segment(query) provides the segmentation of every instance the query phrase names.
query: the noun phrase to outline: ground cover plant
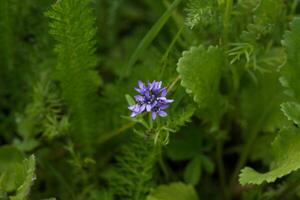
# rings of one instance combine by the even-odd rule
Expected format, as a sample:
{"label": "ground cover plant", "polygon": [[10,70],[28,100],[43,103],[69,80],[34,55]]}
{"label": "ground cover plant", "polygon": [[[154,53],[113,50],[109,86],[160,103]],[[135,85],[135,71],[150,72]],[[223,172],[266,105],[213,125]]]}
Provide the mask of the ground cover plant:
{"label": "ground cover plant", "polygon": [[300,199],[300,52],[300,6],[298,0],[23,0],[0,0],[0,199],[7,200],[196,200],[204,199],[215,200],[287,200]]}

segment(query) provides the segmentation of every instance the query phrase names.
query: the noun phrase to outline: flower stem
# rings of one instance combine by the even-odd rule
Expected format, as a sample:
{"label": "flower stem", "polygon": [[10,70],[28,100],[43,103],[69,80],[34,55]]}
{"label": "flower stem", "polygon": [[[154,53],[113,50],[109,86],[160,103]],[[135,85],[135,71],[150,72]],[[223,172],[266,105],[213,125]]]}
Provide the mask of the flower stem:
{"label": "flower stem", "polygon": [[168,87],[168,91],[171,91],[176,84],[176,83],[182,78],[178,75],[175,79]]}
{"label": "flower stem", "polygon": [[151,113],[150,111],[148,116],[149,120],[149,129],[152,129],[153,127],[153,122]]}
{"label": "flower stem", "polygon": [[223,154],[223,142],[219,140],[217,140],[216,149],[216,153],[217,163],[219,175],[220,182],[222,193],[222,199],[226,200],[227,198],[225,184],[225,178],[224,165],[222,156]]}

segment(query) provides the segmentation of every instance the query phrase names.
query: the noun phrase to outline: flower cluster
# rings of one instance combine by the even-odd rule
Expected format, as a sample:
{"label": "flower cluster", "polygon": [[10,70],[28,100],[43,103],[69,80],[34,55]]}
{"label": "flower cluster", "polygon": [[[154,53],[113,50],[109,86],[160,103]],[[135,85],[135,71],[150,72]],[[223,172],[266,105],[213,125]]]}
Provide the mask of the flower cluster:
{"label": "flower cluster", "polygon": [[131,117],[134,117],[144,112],[144,111],[149,112],[151,112],[152,116],[152,119],[155,120],[157,116],[158,115],[162,117],[166,117],[168,115],[167,114],[164,110],[168,108],[169,104],[173,102],[173,100],[169,99],[166,98],[167,93],[167,89],[166,87],[162,88],[161,89],[162,83],[161,81],[156,81],[150,82],[149,81],[147,85],[140,81],[139,80],[138,85],[139,86],[134,89],[140,94],[135,96],[134,96],[136,103],[135,105],[131,105],[127,108],[132,111]]}

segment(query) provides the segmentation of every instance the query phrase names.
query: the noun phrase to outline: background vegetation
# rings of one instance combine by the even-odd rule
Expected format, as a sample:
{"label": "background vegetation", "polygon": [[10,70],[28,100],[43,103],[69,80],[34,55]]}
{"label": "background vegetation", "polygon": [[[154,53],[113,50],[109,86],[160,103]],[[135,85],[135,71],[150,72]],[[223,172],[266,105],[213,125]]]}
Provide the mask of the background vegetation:
{"label": "background vegetation", "polygon": [[[0,199],[7,200],[45,199],[82,200],[155,200],[239,199],[246,200],[300,199],[300,138],[300,20],[297,16],[300,12],[299,0],[44,0],[0,0]],[[160,80],[169,88],[168,98],[175,99],[168,111],[168,117],[157,119],[152,125],[144,115],[130,119],[128,107],[138,81]]]}

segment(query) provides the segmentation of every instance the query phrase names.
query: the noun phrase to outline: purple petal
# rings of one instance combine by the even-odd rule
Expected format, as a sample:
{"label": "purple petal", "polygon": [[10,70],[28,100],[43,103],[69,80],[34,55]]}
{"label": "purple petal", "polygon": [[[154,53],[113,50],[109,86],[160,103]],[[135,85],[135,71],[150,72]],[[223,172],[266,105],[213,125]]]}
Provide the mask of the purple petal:
{"label": "purple petal", "polygon": [[145,86],[143,82],[142,81],[138,81],[138,84],[139,88],[143,90],[144,88],[145,90]]}
{"label": "purple petal", "polygon": [[166,99],[165,103],[166,102],[167,103],[171,103],[175,101],[172,99]]}
{"label": "purple petal", "polygon": [[168,108],[170,106],[167,104],[162,104],[161,106],[160,104],[160,109],[163,110]]}
{"label": "purple petal", "polygon": [[165,101],[167,100],[166,97],[161,97],[157,98],[158,100]]}
{"label": "purple petal", "polygon": [[138,113],[132,112],[130,116],[130,117],[134,117],[138,115]]}
{"label": "purple petal", "polygon": [[148,112],[151,111],[152,106],[149,104],[147,106],[146,104],[146,109]]}
{"label": "purple petal", "polygon": [[140,95],[136,95],[135,97],[134,95],[135,100],[139,102],[143,102],[144,101],[144,97]]}
{"label": "purple petal", "polygon": [[136,105],[132,105],[128,106],[128,109],[132,111],[133,111]]}
{"label": "purple petal", "polygon": [[158,112],[158,115],[162,117],[166,117],[167,115],[167,113],[166,112],[161,110],[161,111]]}
{"label": "purple petal", "polygon": [[156,101],[154,101],[151,105],[152,108],[157,105],[158,102]]}
{"label": "purple petal", "polygon": [[166,96],[168,91],[167,92],[167,88],[163,88],[161,92],[161,96],[164,97]]}
{"label": "purple petal", "polygon": [[155,120],[157,116],[156,112],[152,112],[152,119]]}
{"label": "purple petal", "polygon": [[138,111],[143,112],[145,110],[146,106],[145,104],[144,104],[140,106],[140,110]]}
{"label": "purple petal", "polygon": [[142,90],[136,87],[134,88],[137,92],[142,93]]}
{"label": "purple petal", "polygon": [[139,113],[140,111],[140,106],[139,105],[135,105],[135,107],[131,110],[134,112]]}
{"label": "purple petal", "polygon": [[159,81],[157,85],[158,89],[160,89],[162,84],[162,81]]}

